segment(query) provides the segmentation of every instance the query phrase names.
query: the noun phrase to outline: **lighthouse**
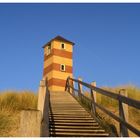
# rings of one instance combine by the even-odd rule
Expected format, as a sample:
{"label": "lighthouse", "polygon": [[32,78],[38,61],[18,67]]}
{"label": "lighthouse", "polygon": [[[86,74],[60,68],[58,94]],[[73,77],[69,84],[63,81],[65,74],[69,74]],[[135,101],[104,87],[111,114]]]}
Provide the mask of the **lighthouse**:
{"label": "lighthouse", "polygon": [[74,43],[60,36],[57,36],[51,40],[43,46],[44,50],[44,62],[43,75],[43,79],[47,79],[48,87],[50,91],[64,91],[67,77],[73,77],[73,49]]}

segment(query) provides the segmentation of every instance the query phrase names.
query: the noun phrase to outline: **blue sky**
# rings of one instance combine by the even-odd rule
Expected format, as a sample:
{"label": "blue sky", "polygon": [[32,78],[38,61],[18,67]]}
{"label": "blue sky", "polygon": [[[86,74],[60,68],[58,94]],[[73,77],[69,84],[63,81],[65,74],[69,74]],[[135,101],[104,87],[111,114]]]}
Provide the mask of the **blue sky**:
{"label": "blue sky", "polygon": [[140,4],[0,4],[0,91],[5,90],[31,90],[36,91],[38,90],[39,82],[42,78],[43,66],[43,51],[42,46],[57,35],[60,35],[74,42],[75,42],[73,59],[74,61],[74,77],[82,77],[84,81],[89,82],[96,81],[98,86],[115,86],[127,84],[133,84],[140,87],[140,78],[139,74],[140,70]]}

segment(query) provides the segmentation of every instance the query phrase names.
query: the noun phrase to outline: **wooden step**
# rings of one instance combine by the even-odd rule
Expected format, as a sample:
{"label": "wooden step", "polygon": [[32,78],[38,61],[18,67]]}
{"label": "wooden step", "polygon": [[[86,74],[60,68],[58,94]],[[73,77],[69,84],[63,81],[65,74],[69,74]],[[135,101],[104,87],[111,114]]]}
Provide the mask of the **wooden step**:
{"label": "wooden step", "polygon": [[65,116],[59,115],[61,116],[56,115],[56,116],[53,115],[48,117],[51,119],[62,120],[69,120],[67,119],[72,120],[95,120],[89,116],[73,116],[67,115],[69,116]]}
{"label": "wooden step", "polygon": [[82,132],[78,133],[76,132],[74,133],[75,132],[70,133],[66,132],[68,133],[62,132],[54,132],[56,133],[51,132],[50,135],[50,136],[57,137],[105,137],[109,136],[108,133],[80,133]]}
{"label": "wooden step", "polygon": [[58,111],[56,112],[60,111],[67,112],[67,111],[71,112],[71,111],[79,113],[77,112],[85,112],[85,110],[83,109],[73,110],[75,109],[68,109],[64,108],[66,109],[52,109],[51,112]]}
{"label": "wooden step", "polygon": [[51,117],[55,116],[53,117],[57,116],[56,117],[58,116],[59,118],[60,116],[65,117],[74,117],[74,118],[78,117],[85,118],[83,117],[87,118],[91,117],[90,118],[92,117],[88,114],[82,113],[83,114],[70,113],[66,112],[68,113],[61,112],[61,114],[55,112],[55,114],[51,113],[48,115]]}
{"label": "wooden step", "polygon": [[65,112],[69,111],[70,112],[75,112],[80,113],[81,112],[85,112],[85,110],[81,109],[76,110],[72,109],[53,109],[48,112],[56,112],[60,111],[63,112],[61,111]]}
{"label": "wooden step", "polygon": [[61,125],[74,126],[82,126],[80,127],[85,126],[98,126],[99,124],[95,122],[96,123],[88,123],[82,122],[84,123],[80,122],[51,122],[48,124],[53,125],[59,125],[63,126]]}
{"label": "wooden step", "polygon": [[72,120],[65,119],[61,120],[63,119],[59,120],[57,119],[51,120],[50,118],[50,122],[54,122],[52,121],[57,122],[71,122],[75,123],[73,122],[82,123],[93,123],[97,121],[94,120],[74,120],[70,119]]}
{"label": "wooden step", "polygon": [[77,129],[79,130],[75,129],[50,129],[50,132],[63,132],[68,133],[66,132],[71,133],[75,132],[78,133],[84,133],[82,132],[87,133],[104,133],[105,131],[106,130],[100,129],[96,129],[98,130],[92,129],[87,129],[89,130],[85,129]]}
{"label": "wooden step", "polygon": [[[67,103],[54,103],[56,104],[51,104],[51,107],[59,107],[60,106],[65,107],[63,106],[68,107],[69,107],[69,106],[74,108],[75,107],[82,107],[80,105],[76,104],[72,103],[74,104],[70,103],[69,104]],[[52,101],[51,100],[51,102],[52,102]]]}
{"label": "wooden step", "polygon": [[50,130],[51,128],[54,129],[61,129],[59,128],[66,129],[80,129],[78,130],[85,129],[83,130],[89,129],[87,130],[91,129],[90,130],[94,129],[98,130],[96,129],[101,129],[101,127],[99,125],[95,126],[81,126],[83,127],[79,126],[70,126],[64,125],[60,125],[54,126],[56,125],[50,125]]}
{"label": "wooden step", "polygon": [[[53,117],[55,116],[51,117],[50,116],[50,120],[53,118],[55,120],[85,120],[83,121],[93,120],[93,118],[89,118],[91,117],[87,118],[83,117],[84,118],[80,117],[82,118],[78,117],[77,118],[71,117]],[[94,121],[95,121],[95,120],[94,119]]]}
{"label": "wooden step", "polygon": [[69,117],[78,118],[76,117],[81,118],[90,118],[92,117],[88,114],[89,115],[83,115],[79,114],[75,115],[63,114],[58,113],[56,114],[49,114],[50,117]]}
{"label": "wooden step", "polygon": [[76,114],[79,116],[82,115],[86,115],[90,116],[90,114],[84,110],[79,111],[81,110],[61,110],[57,109],[59,110],[52,110],[54,109],[50,110],[50,114],[55,114],[53,115],[58,114],[63,114],[68,115],[73,114],[77,115]]}
{"label": "wooden step", "polygon": [[90,114],[83,112],[78,114],[77,112],[51,112],[50,115],[55,114],[67,115],[72,116],[88,116]]}
{"label": "wooden step", "polygon": [[85,110],[81,107],[73,107],[71,108],[70,106],[66,107],[68,106],[64,106],[58,107],[60,106],[53,106],[55,107],[51,106],[52,108],[50,109],[63,109],[76,110]]}

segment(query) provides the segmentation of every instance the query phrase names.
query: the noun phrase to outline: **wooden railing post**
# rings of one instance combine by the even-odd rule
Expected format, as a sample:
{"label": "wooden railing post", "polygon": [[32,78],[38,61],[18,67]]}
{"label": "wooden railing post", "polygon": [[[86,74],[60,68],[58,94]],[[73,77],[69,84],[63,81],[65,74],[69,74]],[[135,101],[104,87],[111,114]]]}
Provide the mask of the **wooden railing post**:
{"label": "wooden railing post", "polygon": [[[91,104],[92,109],[91,110],[94,116],[96,116],[96,105],[95,107],[96,99],[96,91],[95,91],[91,89],[91,93],[92,105]],[[95,87],[96,87],[96,82],[94,81],[90,84]]]}
{"label": "wooden railing post", "polygon": [[[73,94],[73,80],[70,79],[68,82],[70,83],[68,83],[69,85],[69,93]],[[70,77],[69,76],[69,78],[70,78]]]}
{"label": "wooden railing post", "polygon": [[[71,86],[73,87],[72,92],[72,94],[75,94],[74,90],[74,86],[75,82],[73,80],[71,84],[73,84]],[[74,77],[73,78],[74,80]]]}
{"label": "wooden railing post", "polygon": [[70,92],[70,79],[69,78],[71,77],[68,77],[67,85],[68,87],[67,86],[68,89],[69,94]]}
{"label": "wooden railing post", "polygon": [[68,88],[68,80],[69,76],[66,81],[65,90],[66,92]]}
{"label": "wooden railing post", "polygon": [[[119,100],[119,113],[120,117],[123,121],[127,121],[128,123],[128,105],[127,105],[123,103]],[[123,124],[121,122],[120,124],[120,136],[123,137],[128,137],[129,136],[127,127]],[[127,91],[125,89],[121,89],[119,92],[119,94],[127,97]]]}
{"label": "wooden railing post", "polygon": [[[81,95],[83,90],[82,87],[82,86],[78,81],[78,95],[80,98],[81,100]],[[77,79],[80,81],[82,81],[82,78],[80,77]]]}
{"label": "wooden railing post", "polygon": [[[97,100],[96,91],[93,90],[94,101],[97,102]],[[96,81],[94,81],[90,84],[95,87],[96,87]]]}
{"label": "wooden railing post", "polygon": [[[129,118],[128,105],[123,103],[124,113],[126,122],[127,120],[127,123]],[[127,97],[128,97],[128,94],[126,89],[121,89],[119,93],[124,96]]]}

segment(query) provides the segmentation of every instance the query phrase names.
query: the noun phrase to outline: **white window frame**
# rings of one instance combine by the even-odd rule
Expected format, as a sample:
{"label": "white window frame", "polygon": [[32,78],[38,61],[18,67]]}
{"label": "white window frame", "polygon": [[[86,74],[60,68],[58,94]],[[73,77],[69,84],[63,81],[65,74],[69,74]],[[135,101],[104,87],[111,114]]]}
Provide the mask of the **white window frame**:
{"label": "white window frame", "polygon": [[[60,64],[60,71],[65,71],[66,71],[66,65],[64,64]],[[64,66],[64,70],[62,68],[62,66]]]}

